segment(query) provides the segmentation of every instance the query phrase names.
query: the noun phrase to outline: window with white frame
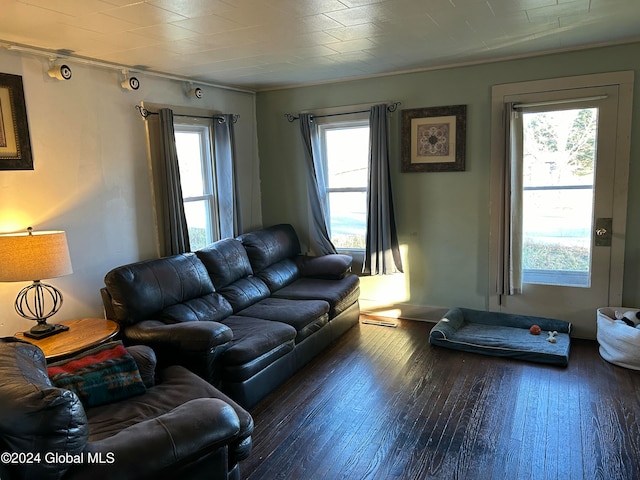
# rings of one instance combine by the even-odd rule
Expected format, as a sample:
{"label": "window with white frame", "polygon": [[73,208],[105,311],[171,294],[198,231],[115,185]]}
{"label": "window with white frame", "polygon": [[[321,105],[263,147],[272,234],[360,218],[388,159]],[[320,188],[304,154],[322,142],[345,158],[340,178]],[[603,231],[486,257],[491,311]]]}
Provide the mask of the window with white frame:
{"label": "window with white frame", "polygon": [[219,239],[218,204],[215,190],[212,133],[212,121],[207,119],[189,119],[188,123],[184,121],[174,123],[175,136],[182,190],[190,244],[193,251],[202,248]]}
{"label": "window with white frame", "polygon": [[321,152],[324,169],[325,190],[324,195],[325,208],[328,216],[329,237],[337,250],[344,251],[363,251],[365,247],[367,220],[368,159],[369,153],[369,124],[368,115],[354,120],[337,117],[318,118],[318,128],[321,145]]}

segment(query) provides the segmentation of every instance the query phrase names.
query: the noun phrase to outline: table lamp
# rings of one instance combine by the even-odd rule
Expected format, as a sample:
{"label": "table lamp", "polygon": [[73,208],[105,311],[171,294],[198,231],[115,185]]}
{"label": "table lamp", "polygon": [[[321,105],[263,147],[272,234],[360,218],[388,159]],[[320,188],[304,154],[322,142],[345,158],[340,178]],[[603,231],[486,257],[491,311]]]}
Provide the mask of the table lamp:
{"label": "table lamp", "polygon": [[36,325],[23,334],[28,337],[39,339],[67,330],[65,326],[47,323],[47,319],[54,315],[61,307],[63,300],[61,292],[53,286],[41,282],[41,279],[55,278],[73,273],[65,231],[34,231],[30,226],[26,232],[0,234],[0,282],[16,282],[33,280],[33,283],[20,291],[15,302],[15,308],[18,314],[27,319],[38,321]]}

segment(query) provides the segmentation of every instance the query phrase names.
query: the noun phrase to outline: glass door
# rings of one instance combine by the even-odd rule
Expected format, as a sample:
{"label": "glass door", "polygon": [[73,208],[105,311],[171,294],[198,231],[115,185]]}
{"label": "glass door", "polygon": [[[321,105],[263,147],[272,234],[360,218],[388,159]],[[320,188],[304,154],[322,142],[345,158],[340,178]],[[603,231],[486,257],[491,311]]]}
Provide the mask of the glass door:
{"label": "glass door", "polygon": [[[515,183],[521,199],[521,237],[515,236],[521,255],[522,291],[515,295],[497,294],[490,296],[490,309],[498,311],[555,318],[573,322],[575,337],[596,338],[596,309],[611,304],[612,285],[617,285],[621,294],[622,269],[624,246],[624,227],[626,220],[626,180],[621,163],[628,169],[628,142],[621,142],[619,107],[619,85],[601,87],[573,88],[505,95],[500,98],[502,106],[512,104],[522,116],[519,125],[521,137],[521,178]],[[497,270],[504,267],[497,241],[500,223],[492,207],[492,239],[490,261]],[[498,166],[504,163],[504,146],[501,160],[496,152],[494,136],[492,143],[492,181]],[[499,195],[492,184],[492,205],[500,204]],[[493,285],[499,285],[499,274],[493,274]],[[623,125],[623,133],[629,129],[629,125]]]}

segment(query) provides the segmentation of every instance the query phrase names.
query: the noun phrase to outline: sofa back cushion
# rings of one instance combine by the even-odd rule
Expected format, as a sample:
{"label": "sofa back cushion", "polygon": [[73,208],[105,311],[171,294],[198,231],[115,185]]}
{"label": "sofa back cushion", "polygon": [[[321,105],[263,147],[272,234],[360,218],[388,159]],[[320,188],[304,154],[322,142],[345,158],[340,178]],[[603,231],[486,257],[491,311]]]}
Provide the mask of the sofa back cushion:
{"label": "sofa back cushion", "polygon": [[195,252],[197,256],[205,266],[216,290],[219,290],[242,278],[248,277],[253,274],[252,268],[246,251],[240,241],[233,238],[226,238],[209,245],[206,247]]}
{"label": "sofa back cushion", "polygon": [[288,285],[299,278],[299,268],[294,259],[286,258],[268,267],[256,274],[256,277],[260,278],[268,287],[272,293]]}
{"label": "sofa back cushion", "polygon": [[271,291],[262,280],[253,276],[253,270],[245,249],[238,239],[228,238],[216,242],[200,250],[195,253],[205,266],[211,278],[217,292],[229,302],[233,308],[234,312],[241,310],[269,296]]}
{"label": "sofa back cushion", "polygon": [[282,260],[294,257],[300,253],[300,244],[296,233],[293,227],[288,224],[279,224],[257,231],[241,235],[239,239],[242,243],[246,251],[254,272],[257,273],[274,264]]}
{"label": "sofa back cushion", "polygon": [[259,231],[244,234],[239,237],[246,251],[255,275],[265,282],[272,292],[290,283],[299,277],[299,270],[295,260],[300,253],[300,244],[294,228],[288,224],[278,224]]}
{"label": "sofa back cushion", "polygon": [[219,293],[226,299],[233,308],[233,312],[238,312],[243,309],[248,307],[270,296],[270,290],[264,282],[258,278],[251,276],[237,281],[230,285],[221,289]]}
{"label": "sofa back cushion", "polygon": [[188,253],[179,255],[144,261],[118,267],[110,271],[105,277],[105,284],[112,300],[113,312],[117,321],[124,326],[150,318],[163,320],[169,323],[197,320],[219,320],[226,317],[230,312],[230,306],[215,293],[215,289],[205,267],[195,254]]}
{"label": "sofa back cushion", "polygon": [[20,473],[19,478],[59,479],[72,464],[45,461],[45,454],[55,452],[76,455],[83,451],[87,443],[89,432],[87,418],[83,407],[79,399],[72,391],[54,387],[48,378],[45,358],[40,348],[28,343],[10,339],[1,339],[0,344],[0,432],[4,445],[11,451],[40,454],[40,462],[18,464],[14,466]]}
{"label": "sofa back cushion", "polygon": [[157,315],[157,319],[167,324],[196,321],[220,321],[233,313],[233,308],[225,298],[217,292],[198,297],[166,307]]}

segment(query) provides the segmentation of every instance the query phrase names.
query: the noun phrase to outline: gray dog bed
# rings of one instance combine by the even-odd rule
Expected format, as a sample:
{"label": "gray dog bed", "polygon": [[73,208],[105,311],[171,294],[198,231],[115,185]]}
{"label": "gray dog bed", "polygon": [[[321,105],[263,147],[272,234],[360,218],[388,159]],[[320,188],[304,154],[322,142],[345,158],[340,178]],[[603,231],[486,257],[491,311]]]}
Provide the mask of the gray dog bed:
{"label": "gray dog bed", "polygon": [[[529,361],[563,366],[567,366],[569,357],[571,323],[559,320],[539,317],[473,310],[464,308],[453,308],[432,328],[429,340],[431,344],[452,349],[489,355],[509,357]],[[540,335],[532,335],[529,330],[532,325],[538,325],[542,331]],[[555,344],[547,341],[549,331],[556,331]]]}

